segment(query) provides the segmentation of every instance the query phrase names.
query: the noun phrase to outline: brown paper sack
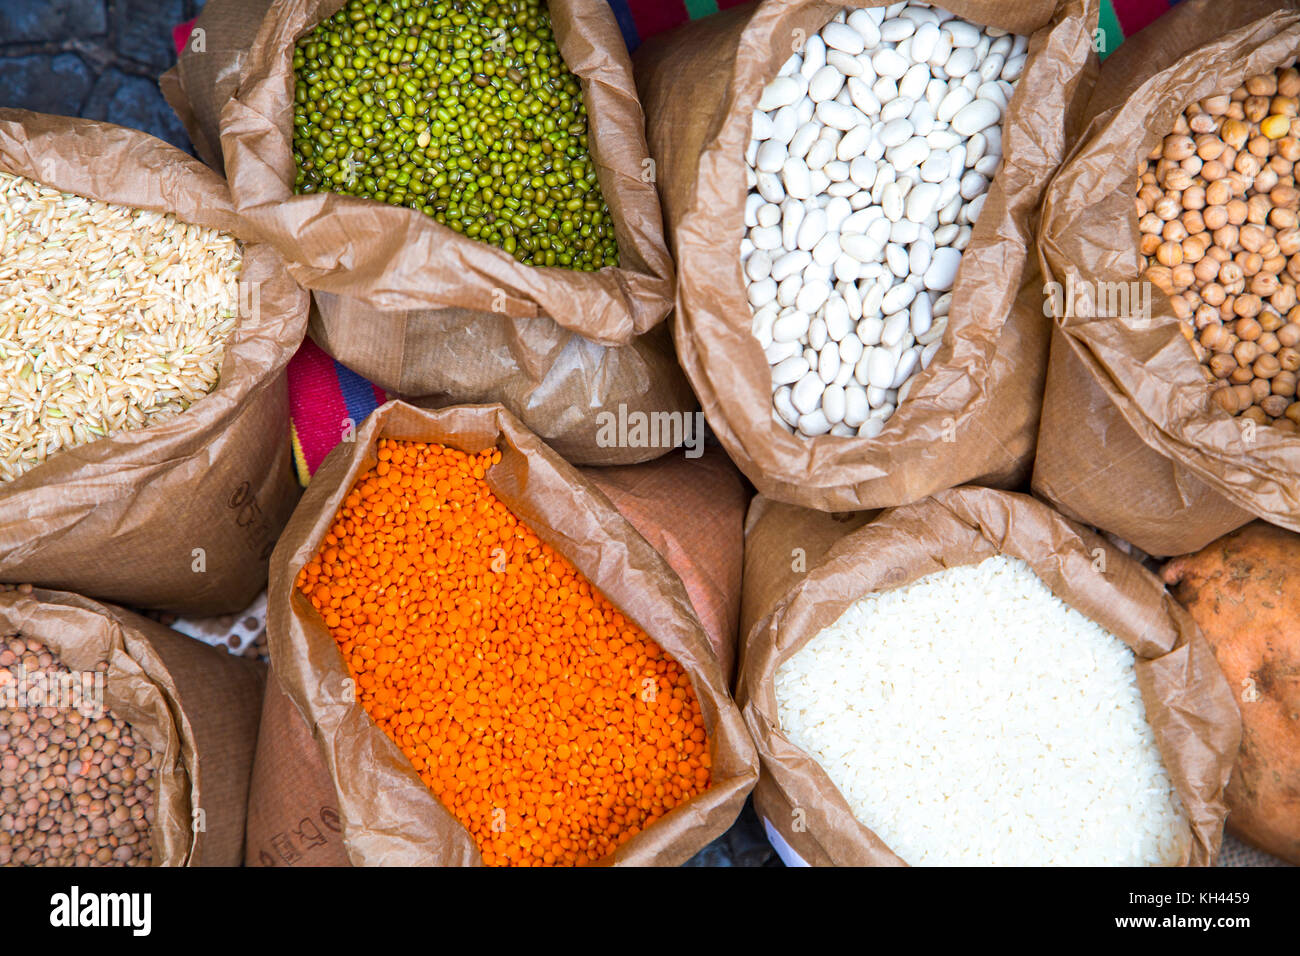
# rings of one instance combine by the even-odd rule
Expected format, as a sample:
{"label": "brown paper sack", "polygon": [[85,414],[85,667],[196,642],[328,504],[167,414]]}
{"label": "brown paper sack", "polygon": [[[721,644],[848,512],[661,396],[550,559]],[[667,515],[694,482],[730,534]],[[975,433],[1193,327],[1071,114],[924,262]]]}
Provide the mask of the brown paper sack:
{"label": "brown paper sack", "polygon": [[192,615],[215,615],[243,610],[265,586],[267,565],[276,538],[296,502],[298,487],[292,471],[284,366],[304,336],[308,297],[287,274],[278,255],[265,243],[252,242],[250,229],[232,209],[224,181],[190,156],[142,132],[100,122],[0,109],[0,169],[67,192],[141,209],[173,213],[183,221],[218,229],[244,239],[240,286],[241,318],[227,346],[217,388],[172,419],[63,451],[0,488],[0,578],[74,590],[109,600]]}
{"label": "brown paper sack", "polygon": [[966,481],[1015,486],[1029,476],[1047,354],[1048,324],[1041,312],[1041,283],[1030,253],[1038,202],[1048,178],[1063,157],[1091,83],[1096,58],[1090,49],[1099,11],[1095,0],[976,1],[944,4],[960,17],[1031,36],[1030,55],[1002,127],[1006,160],[995,177],[957,277],[948,328],[934,362],[917,379],[905,401],[876,439],[825,436],[809,439],[788,432],[773,411],[770,367],[750,329],[752,320],[739,254],[746,189],[744,154],[758,97],[797,43],[821,28],[843,5],[805,0],[768,0],[706,18],[649,41],[636,52],[637,81],[649,118],[649,138],[678,269],[678,296],[673,331],[680,359],[719,440],[763,495],[826,511],[866,509],[901,504]]}
{"label": "brown paper sack", "polygon": [[499,400],[568,459],[587,464],[626,464],[658,457],[666,448],[611,445],[597,437],[600,412],[688,412],[696,403],[675,358],[664,319],[672,305],[673,277],[630,62],[615,18],[604,0],[554,0],[549,4],[557,41],[568,66],[580,79],[589,116],[591,149],[601,187],[614,220],[622,265],[595,273],[521,265],[508,253],[450,230],[422,212],[332,192],[294,196],[292,55],[295,41],[343,6],[342,0],[282,0],[268,8],[267,0],[211,0],[197,25],[204,28],[202,52],[189,45],[162,86],[208,162],[222,162],[210,144],[219,142],[236,203],[282,252],[294,277],[317,294],[309,333],[318,344],[345,365],[387,390],[425,406]]}
{"label": "brown paper sack", "polygon": [[[776,669],[864,595],[904,586],[924,576],[1001,554],[1024,559],[1056,596],[1124,641],[1135,652],[1138,683],[1160,751],[1192,828],[1192,840],[1184,864],[1209,865],[1218,851],[1226,809],[1223,795],[1240,739],[1240,721],[1232,693],[1192,617],[1169,596],[1158,579],[1105,540],[1027,496],[967,486],[941,493],[921,502],[887,511],[866,525],[856,518],[836,540],[826,517],[756,498],[747,523],[747,557],[742,619],[755,622],[745,636],[736,699],[759,750],[762,772],[753,798],[770,836],[786,860],[814,865],[905,865],[881,839],[859,821],[823,769],[782,734],[774,688]],[[793,548],[805,549],[807,571],[790,572]],[[794,826],[798,814],[806,825]]]}
{"label": "brown paper sack", "polygon": [[375,448],[380,438],[438,442],[471,453],[496,445],[503,459],[486,474],[491,489],[536,534],[571,561],[607,598],[679,662],[691,678],[702,709],[713,762],[711,789],[678,807],[624,843],[602,863],[628,865],[678,865],[734,823],[757,776],[757,760],[706,634],[681,582],[666,562],[594,486],[499,406],[463,406],[431,412],[393,401],[370,415],[353,442],[340,445],[320,467],[278,546],[272,561],[268,630],[271,657],[277,678],[323,752],[335,788],[348,858],[355,865],[481,865],[481,857],[469,834],[424,785],[409,762],[356,702],[345,662],[318,613],[294,585],[299,570],[315,555],[323,536],[358,476],[376,463]]}
{"label": "brown paper sack", "polygon": [[238,866],[242,859],[246,802],[265,672],[262,664],[232,656],[123,609],[69,593],[36,589],[29,596],[15,592],[0,593],[0,627],[37,639],[50,648],[71,671],[88,671],[107,661],[103,705],[130,724],[135,735],[150,747],[155,778],[155,820],[150,836],[155,866]]}
{"label": "brown paper sack", "polygon": [[1045,274],[1059,292],[1049,303],[1056,321],[1032,488],[1068,515],[1116,534],[1155,556],[1192,552],[1256,517],[1300,531],[1300,437],[1228,415],[1213,402],[1200,367],[1165,294],[1139,279],[1141,264],[1135,197],[1139,161],[1172,129],[1179,113],[1193,101],[1237,87],[1246,77],[1292,63],[1300,50],[1300,8],[1269,3],[1187,2],[1141,33],[1132,56],[1126,43],[1102,71],[1103,81],[1088,108],[1089,127],[1044,198],[1039,249]]}
{"label": "brown paper sack", "polygon": [[[738,473],[718,447],[710,447],[699,460],[674,453],[640,465],[578,470],[611,501],[622,516],[659,552],[679,577],[710,641],[728,686],[734,665],[741,582],[744,516],[748,496]],[[272,676],[268,683],[251,787],[246,847],[248,865],[347,865],[335,788],[316,743],[299,713]]]}
{"label": "brown paper sack", "polygon": [[211,0],[200,11],[187,42],[178,54],[177,63],[158,79],[164,97],[182,122],[198,156],[217,171],[224,171],[219,132],[219,111],[237,90],[248,51],[273,0]]}

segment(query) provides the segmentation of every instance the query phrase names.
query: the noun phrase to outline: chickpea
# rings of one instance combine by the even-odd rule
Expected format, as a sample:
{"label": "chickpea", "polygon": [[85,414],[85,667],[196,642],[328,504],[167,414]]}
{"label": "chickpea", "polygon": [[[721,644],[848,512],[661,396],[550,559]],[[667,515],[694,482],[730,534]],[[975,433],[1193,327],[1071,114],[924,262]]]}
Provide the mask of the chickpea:
{"label": "chickpea", "polygon": [[1279,342],[1283,347],[1294,348],[1300,344],[1300,323],[1293,321],[1287,321],[1289,322],[1277,330],[1277,338]]}
{"label": "chickpea", "polygon": [[1264,73],[1248,77],[1243,85],[1250,97],[1271,96],[1278,92],[1277,76],[1273,73]]}
{"label": "chickpea", "polygon": [[1209,358],[1209,369],[1217,379],[1225,379],[1239,367],[1233,355],[1217,352]]}
{"label": "chickpea", "polygon": [[1199,107],[1207,113],[1216,116],[1221,116],[1225,114],[1229,108],[1231,97],[1227,94],[1218,94],[1204,99],[1198,102]]}
{"label": "chickpea", "polygon": [[[1245,294],[1235,297],[1233,308],[1233,313],[1241,317],[1253,319],[1258,314],[1262,307],[1262,303],[1258,295]],[[1259,334],[1259,324],[1252,321],[1251,326],[1254,333],[1253,337],[1257,338]],[[1238,331],[1237,337],[1248,340],[1246,336]]]}
{"label": "chickpea", "polygon": [[[1226,301],[1227,295],[1223,285],[1217,282],[1210,282],[1203,288],[1201,293],[1204,301],[1212,306],[1220,306]],[[1213,261],[1208,255],[1204,261]]]}
{"label": "chickpea", "polygon": [[1273,208],[1265,196],[1253,195],[1247,201],[1247,222],[1253,225],[1262,226],[1267,223],[1268,217]]}
{"label": "chickpea", "polygon": [[1213,160],[1206,161],[1203,166],[1200,174],[1202,178],[1211,183],[1222,180],[1227,174],[1229,166],[1226,158],[1227,154],[1225,152],[1221,157]]}
{"label": "chickpea", "polygon": [[1183,134],[1173,133],[1166,137],[1163,142],[1163,149],[1161,154],[1163,158],[1180,161],[1194,154],[1195,150],[1195,142],[1191,137]]}
{"label": "chickpea", "polygon": [[1251,123],[1258,123],[1268,116],[1270,101],[1267,96],[1249,96],[1243,104],[1244,119]]}
{"label": "chickpea", "polygon": [[1203,135],[1196,137],[1196,155],[1206,162],[1214,160],[1221,156],[1226,145],[1218,136],[1213,135],[1213,131],[1208,131]]}
{"label": "chickpea", "polygon": [[1275,274],[1267,271],[1260,271],[1251,278],[1248,287],[1251,293],[1260,297],[1270,297],[1280,289],[1280,281]]}
{"label": "chickpea", "polygon": [[1160,243],[1156,251],[1157,261],[1166,266],[1172,267],[1181,264],[1183,260],[1183,251],[1179,242],[1173,241],[1165,241]]}
{"label": "chickpea", "polygon": [[[1286,312],[1290,312],[1296,303],[1296,286],[1288,285],[1278,277],[1278,290],[1269,297],[1269,304],[1277,311],[1277,315],[1269,315],[1269,322],[1274,323],[1273,328],[1268,328],[1269,332],[1275,332],[1282,327],[1282,317]],[[1273,272],[1273,276],[1277,276],[1277,273]]]}
{"label": "chickpea", "polygon": [[1212,400],[1221,408],[1230,415],[1235,415],[1240,409],[1239,401],[1235,389],[1230,386],[1226,386],[1216,389],[1212,394]]}
{"label": "chickpea", "polygon": [[1295,228],[1300,220],[1295,209],[1275,207],[1268,211],[1267,223],[1277,229],[1282,230]]}
{"label": "chickpea", "polygon": [[1272,378],[1282,370],[1279,362],[1276,356],[1266,353],[1259,356],[1253,364],[1252,368],[1257,380],[1267,380]]}
{"label": "chickpea", "polygon": [[1268,234],[1257,224],[1246,224],[1239,231],[1238,240],[1244,249],[1253,252],[1258,252],[1267,240]]}
{"label": "chickpea", "polygon": [[1276,92],[1280,95],[1294,98],[1300,96],[1300,71],[1293,67],[1288,67],[1277,72],[1277,85]]}
{"label": "chickpea", "polygon": [[1285,396],[1271,394],[1263,397],[1259,401],[1259,407],[1262,412],[1272,418],[1279,418],[1285,415],[1288,404],[1288,400]]}
{"label": "chickpea", "polygon": [[1165,194],[1152,205],[1153,212],[1161,219],[1165,221],[1170,221],[1176,218],[1182,211],[1181,204],[1177,198]]}
{"label": "chickpea", "polygon": [[1269,110],[1271,114],[1281,115],[1291,118],[1295,118],[1300,110],[1300,100],[1293,96],[1288,96],[1278,95],[1271,98]]}
{"label": "chickpea", "polygon": [[1181,219],[1175,219],[1162,224],[1161,234],[1162,238],[1169,241],[1180,242],[1190,234]]}
{"label": "chickpea", "polygon": [[1289,398],[1295,396],[1300,379],[1294,372],[1282,370],[1271,380],[1271,389],[1274,394]]}

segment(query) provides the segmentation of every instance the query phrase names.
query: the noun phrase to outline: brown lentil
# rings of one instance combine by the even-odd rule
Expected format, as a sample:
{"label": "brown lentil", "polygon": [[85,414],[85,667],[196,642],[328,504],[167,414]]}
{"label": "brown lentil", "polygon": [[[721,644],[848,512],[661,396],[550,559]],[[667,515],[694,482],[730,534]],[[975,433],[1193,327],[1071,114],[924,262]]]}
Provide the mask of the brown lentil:
{"label": "brown lentil", "polygon": [[[58,866],[149,865],[153,856],[149,836],[154,818],[154,782],[150,750],[122,718],[102,708],[88,675],[72,673],[42,641],[13,632],[0,637],[0,787],[0,865]],[[32,699],[40,688],[59,689],[61,675],[70,675],[84,695],[50,701]],[[102,675],[106,664],[95,669]],[[30,593],[29,585],[17,588]]]}

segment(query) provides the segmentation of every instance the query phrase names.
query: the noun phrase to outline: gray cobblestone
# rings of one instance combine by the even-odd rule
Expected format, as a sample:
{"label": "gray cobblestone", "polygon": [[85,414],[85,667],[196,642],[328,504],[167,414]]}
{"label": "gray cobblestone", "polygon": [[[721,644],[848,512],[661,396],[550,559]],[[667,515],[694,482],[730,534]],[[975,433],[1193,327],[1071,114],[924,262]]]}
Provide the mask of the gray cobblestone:
{"label": "gray cobblestone", "polygon": [[0,59],[0,100],[4,105],[50,113],[77,115],[94,83],[94,76],[82,59],[72,53],[37,54]]}
{"label": "gray cobblestone", "polygon": [[191,147],[182,127],[158,91],[157,77],[175,62],[172,28],[195,17],[203,5],[202,0],[0,0],[0,105],[103,120],[143,130],[189,151]]}
{"label": "gray cobblestone", "polygon": [[142,129],[183,149],[190,149],[189,140],[182,125],[163,97],[156,84],[145,78],[126,75],[115,69],[110,69],[100,76],[81,111],[81,115],[88,118],[109,121]]}
{"label": "gray cobblestone", "polygon": [[74,37],[91,37],[104,35],[108,31],[105,0],[66,0],[62,3],[35,2],[31,0],[6,1],[0,4],[0,43],[32,43],[55,42]]}

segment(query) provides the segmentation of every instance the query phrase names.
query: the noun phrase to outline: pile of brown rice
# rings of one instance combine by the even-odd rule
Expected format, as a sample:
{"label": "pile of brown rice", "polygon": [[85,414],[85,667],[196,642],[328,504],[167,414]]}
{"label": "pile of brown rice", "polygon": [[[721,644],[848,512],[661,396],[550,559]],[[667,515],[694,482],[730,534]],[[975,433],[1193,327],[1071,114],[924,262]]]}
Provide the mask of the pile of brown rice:
{"label": "pile of brown rice", "polygon": [[182,222],[173,215],[135,209],[65,193],[18,176],[0,173],[0,481],[10,481],[59,451],[176,416],[217,386],[226,343],[238,320],[241,250],[237,239],[216,230]]}

